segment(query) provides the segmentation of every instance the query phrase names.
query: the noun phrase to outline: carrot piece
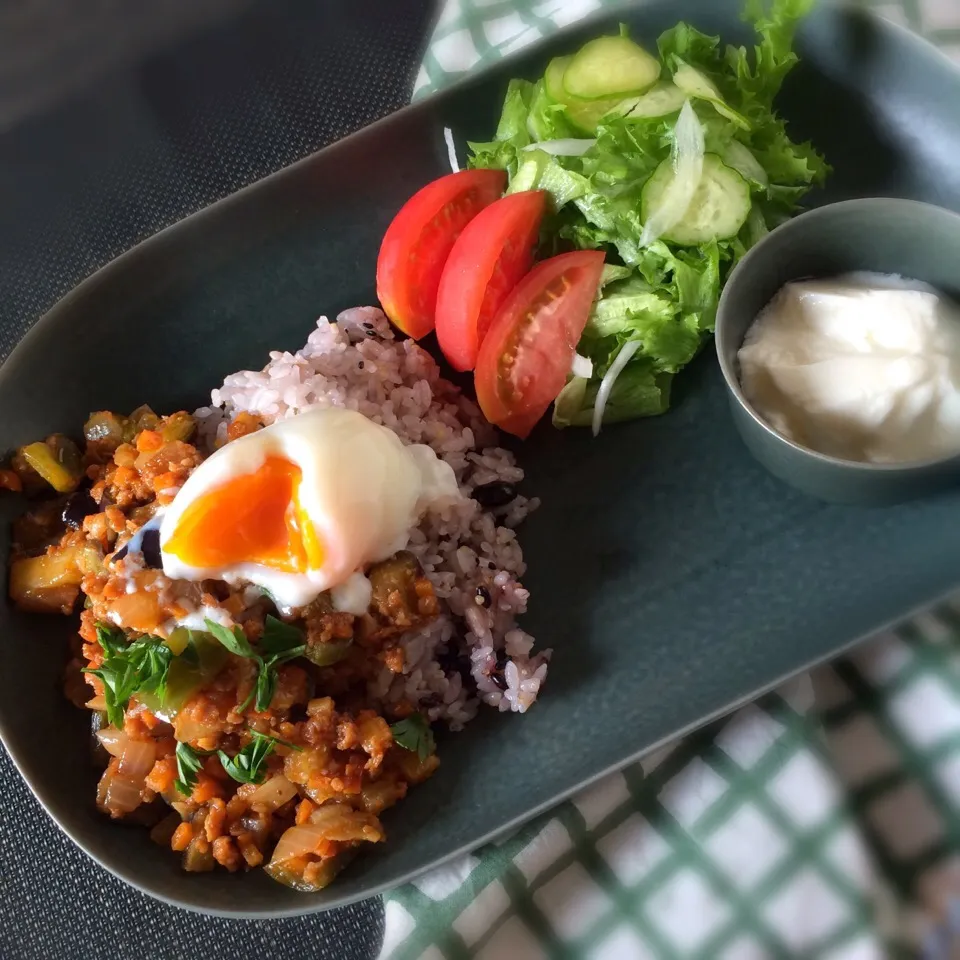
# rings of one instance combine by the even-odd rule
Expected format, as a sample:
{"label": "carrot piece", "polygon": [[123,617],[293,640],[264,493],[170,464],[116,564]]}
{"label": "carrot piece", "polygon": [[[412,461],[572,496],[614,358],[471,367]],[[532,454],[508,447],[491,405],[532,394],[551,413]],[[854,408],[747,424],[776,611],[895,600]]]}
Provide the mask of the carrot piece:
{"label": "carrot piece", "polygon": [[175,851],[184,851],[193,838],[193,828],[191,824],[187,822],[183,822],[177,827],[172,836],[171,841],[171,849]]}
{"label": "carrot piece", "polygon": [[301,801],[296,810],[295,821],[296,825],[302,825],[308,822],[315,806],[310,800],[305,798]]}
{"label": "carrot piece", "polygon": [[148,788],[158,793],[164,793],[172,787],[175,779],[175,765],[172,757],[166,757],[156,761],[145,781]]}
{"label": "carrot piece", "polygon": [[169,488],[178,486],[178,479],[176,473],[169,471],[155,477],[152,482],[152,487],[154,492],[158,493]]}
{"label": "carrot piece", "polygon": [[220,784],[211,777],[201,774],[197,784],[190,797],[197,803],[205,803],[219,796],[221,791]]}
{"label": "carrot piece", "polygon": [[6,489],[15,492],[22,492],[22,482],[19,476],[12,470],[4,469],[0,471],[0,489]]}
{"label": "carrot piece", "polygon": [[136,438],[136,447],[139,452],[151,452],[160,449],[164,443],[162,435],[156,431],[145,429],[140,432]]}

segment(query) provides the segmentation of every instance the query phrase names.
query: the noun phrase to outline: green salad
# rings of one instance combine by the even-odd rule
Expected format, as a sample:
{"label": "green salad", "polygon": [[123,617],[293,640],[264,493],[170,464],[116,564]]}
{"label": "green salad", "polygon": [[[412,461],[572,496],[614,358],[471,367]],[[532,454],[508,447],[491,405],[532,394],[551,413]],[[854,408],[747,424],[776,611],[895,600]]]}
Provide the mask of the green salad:
{"label": "green salad", "polygon": [[655,57],[626,34],[593,39],[572,55],[552,60],[540,80],[511,80],[494,140],[471,144],[471,167],[502,169],[509,175],[508,192],[545,189],[554,203],[541,231],[541,253],[546,256],[567,249],[603,249],[608,257],[601,288],[581,340],[574,369],[554,406],[553,421],[559,427],[592,425],[660,414],[669,407],[672,377],[693,359],[713,331],[720,290],[731,269],[754,243],[797,210],[806,192],[826,178],[830,168],[810,143],[793,143],[773,105],[784,79],[799,60],[793,50],[795,30],[815,0],[750,0],[745,16],[754,24],[759,39],[753,48],[725,46],[683,22],[660,36]]}

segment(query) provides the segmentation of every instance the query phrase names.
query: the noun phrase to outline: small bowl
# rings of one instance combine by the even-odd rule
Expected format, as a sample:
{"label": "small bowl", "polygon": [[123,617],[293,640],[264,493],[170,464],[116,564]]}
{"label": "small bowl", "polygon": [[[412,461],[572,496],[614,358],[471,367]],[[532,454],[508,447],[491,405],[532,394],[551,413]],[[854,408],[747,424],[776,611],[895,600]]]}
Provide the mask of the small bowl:
{"label": "small bowl", "polygon": [[895,274],[932,285],[944,295],[960,302],[960,215],[932,205],[900,199],[878,198],[839,202],[804,213],[774,230],[746,255],[729,278],[720,301],[716,325],[716,349],[729,393],[735,423],[749,450],[770,472],[798,489],[825,500],[850,504],[883,505],[901,502],[942,490],[960,481],[960,454],[901,464],[878,464],[849,461],[818,453],[783,437],[752,408],[741,390],[737,354],[754,319],[786,283],[797,279],[828,278],[859,271]]}

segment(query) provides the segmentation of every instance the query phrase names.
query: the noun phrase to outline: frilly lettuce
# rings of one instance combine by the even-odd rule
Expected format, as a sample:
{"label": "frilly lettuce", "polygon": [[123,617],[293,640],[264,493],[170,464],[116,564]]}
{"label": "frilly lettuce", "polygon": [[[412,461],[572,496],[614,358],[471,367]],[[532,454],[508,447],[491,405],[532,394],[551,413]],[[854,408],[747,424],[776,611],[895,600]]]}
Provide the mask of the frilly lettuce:
{"label": "frilly lettuce", "polygon": [[792,46],[797,26],[815,0],[749,0],[745,15],[755,26],[759,42],[751,49],[725,46],[683,22],[658,38],[664,80],[688,64],[711,83],[720,97],[692,101],[704,129],[706,149],[740,172],[751,186],[752,210],[738,236],[689,248],[661,240],[642,247],[641,190],[652,173],[671,153],[676,113],[660,118],[635,118],[612,111],[598,122],[594,144],[580,156],[553,155],[536,145],[586,136],[570,119],[564,104],[550,100],[543,81],[511,80],[494,141],[470,144],[472,166],[505,169],[510,175],[510,190],[544,189],[551,195],[553,210],[543,232],[543,255],[571,248],[606,250],[610,267],[577,351],[594,362],[590,380],[572,376],[555,405],[554,422],[557,426],[588,425],[601,379],[625,342],[639,340],[641,345],[616,382],[604,415],[604,423],[659,414],[668,409],[671,378],[694,358],[712,332],[722,285],[733,266],[767,231],[791,216],[811,187],[822,182],[830,169],[810,143],[794,143],[774,108],[774,99],[797,59]]}

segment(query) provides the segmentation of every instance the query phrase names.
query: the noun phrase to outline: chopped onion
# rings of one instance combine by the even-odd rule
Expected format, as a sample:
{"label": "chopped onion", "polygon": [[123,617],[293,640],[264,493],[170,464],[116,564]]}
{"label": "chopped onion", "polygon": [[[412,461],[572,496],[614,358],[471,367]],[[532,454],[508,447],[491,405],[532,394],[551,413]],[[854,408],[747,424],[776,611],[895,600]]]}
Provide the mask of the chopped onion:
{"label": "chopped onion", "polygon": [[363,811],[359,811],[341,803],[328,803],[320,806],[311,813],[309,825],[323,829],[323,839],[340,842],[348,842],[358,840],[366,840],[370,842],[376,842],[383,839],[382,827],[376,817]]}
{"label": "chopped onion", "polygon": [[303,825],[290,827],[282,834],[273,853],[270,864],[279,864],[294,858],[315,852],[319,844],[326,839],[326,831],[324,826],[308,823]]}
{"label": "chopped onion", "polygon": [[595,139],[565,138],[532,143],[522,149],[526,151],[539,150],[553,156],[581,156],[597,143]]}
{"label": "chopped onion", "polygon": [[594,437],[600,433],[604,411],[615,383],[617,379],[629,361],[641,346],[640,340],[631,340],[624,344],[603,378],[596,398],[593,412],[592,429]]}
{"label": "chopped onion", "polygon": [[252,807],[261,805],[267,807],[271,812],[277,809],[297,795],[297,788],[283,774],[278,774],[262,784],[248,797],[248,805]]}
{"label": "chopped onion", "polygon": [[586,379],[591,379],[593,372],[593,364],[592,360],[575,352],[571,367],[571,372],[574,376]]}
{"label": "chopped onion", "polygon": [[103,794],[104,801],[103,805],[109,812],[121,814],[130,813],[142,803],[143,779],[137,780],[108,771],[103,775],[106,782]]}
{"label": "chopped onion", "polygon": [[130,739],[123,750],[118,767],[118,774],[135,782],[142,782],[150,772],[156,760],[156,745],[152,742]]}
{"label": "chopped onion", "polygon": [[681,220],[689,208],[702,177],[705,151],[704,129],[688,99],[681,110],[674,131],[673,165],[675,173],[673,179],[663,192],[660,203],[649,212],[640,240],[641,246],[648,246],[666,233]]}
{"label": "chopped onion", "polygon": [[131,740],[125,732],[114,727],[107,727],[97,732],[96,736],[100,743],[107,752],[115,757],[121,757]]}
{"label": "chopped onion", "polygon": [[85,703],[85,707],[93,711],[102,712],[106,711],[107,707],[105,697],[99,695],[93,697]]}
{"label": "chopped onion", "polygon": [[448,154],[448,159],[453,172],[460,172],[460,168],[453,139],[452,130],[448,127],[444,127],[444,138],[446,143]]}
{"label": "chopped onion", "polygon": [[223,731],[223,723],[215,719],[210,720],[204,719],[199,719],[185,711],[181,710],[174,720],[175,737],[178,741],[193,743],[199,740],[218,736]]}

